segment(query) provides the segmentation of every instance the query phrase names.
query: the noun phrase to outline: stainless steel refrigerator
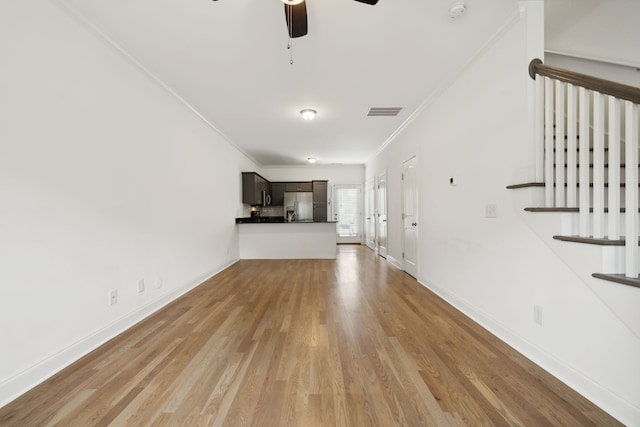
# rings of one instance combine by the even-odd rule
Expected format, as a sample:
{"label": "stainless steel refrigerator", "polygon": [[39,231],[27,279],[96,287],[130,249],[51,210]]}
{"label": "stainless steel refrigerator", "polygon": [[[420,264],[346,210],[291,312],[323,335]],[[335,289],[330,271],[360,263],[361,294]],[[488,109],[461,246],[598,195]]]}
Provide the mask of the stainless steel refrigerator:
{"label": "stainless steel refrigerator", "polygon": [[313,192],[285,192],[284,197],[285,212],[292,210],[295,212],[295,221],[313,221]]}

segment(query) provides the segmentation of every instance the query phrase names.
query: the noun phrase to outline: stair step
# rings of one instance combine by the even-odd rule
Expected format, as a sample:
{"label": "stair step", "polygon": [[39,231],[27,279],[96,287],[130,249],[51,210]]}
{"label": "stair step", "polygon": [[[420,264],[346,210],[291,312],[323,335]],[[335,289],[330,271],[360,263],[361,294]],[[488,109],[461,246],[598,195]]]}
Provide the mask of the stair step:
{"label": "stair step", "polygon": [[640,277],[636,278],[631,278],[627,277],[623,274],[612,274],[592,273],[592,277],[613,282],[626,285],[640,288]]}
{"label": "stair step", "polygon": [[543,187],[545,186],[544,182],[531,182],[527,183],[517,184],[507,186],[506,188],[509,189],[515,189],[531,187]]}
{"label": "stair step", "polygon": [[[619,239],[597,238],[590,237],[572,236],[554,235],[553,239],[562,241],[580,243],[590,244],[604,246],[625,246],[625,240],[624,236]],[[640,246],[640,239],[639,244]]]}

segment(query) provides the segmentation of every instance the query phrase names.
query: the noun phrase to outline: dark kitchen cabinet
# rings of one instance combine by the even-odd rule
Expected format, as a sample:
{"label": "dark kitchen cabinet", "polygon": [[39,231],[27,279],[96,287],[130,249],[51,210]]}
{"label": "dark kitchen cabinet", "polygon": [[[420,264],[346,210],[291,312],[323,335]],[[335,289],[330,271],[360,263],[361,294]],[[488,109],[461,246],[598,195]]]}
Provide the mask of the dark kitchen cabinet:
{"label": "dark kitchen cabinet", "polygon": [[255,172],[242,172],[242,202],[254,206],[268,204],[268,198],[270,191],[269,182],[261,176]]}
{"label": "dark kitchen cabinet", "polygon": [[312,192],[313,190],[312,182],[286,182],[285,185],[285,191],[288,192]]}
{"label": "dark kitchen cabinet", "polygon": [[322,206],[323,205],[315,205],[314,203],[313,214],[313,221],[316,222],[326,222],[327,220],[327,209],[326,205]]}
{"label": "dark kitchen cabinet", "polygon": [[284,196],[286,183],[282,182],[272,182],[271,185],[271,206],[284,206]]}
{"label": "dark kitchen cabinet", "polygon": [[312,181],[313,201],[313,221],[320,222],[327,221],[327,213],[328,191],[328,181]]}

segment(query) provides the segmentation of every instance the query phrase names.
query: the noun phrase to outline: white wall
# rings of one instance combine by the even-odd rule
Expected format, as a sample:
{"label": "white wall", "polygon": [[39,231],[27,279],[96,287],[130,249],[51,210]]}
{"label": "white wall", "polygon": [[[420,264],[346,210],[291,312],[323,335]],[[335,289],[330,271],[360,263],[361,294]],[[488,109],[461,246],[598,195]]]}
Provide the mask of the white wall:
{"label": "white wall", "polygon": [[[531,149],[528,145],[527,62],[527,24],[524,16],[480,56],[436,99],[432,102],[377,156],[367,163],[366,178],[373,176],[386,168],[388,172],[389,255],[401,260],[400,164],[414,154],[419,156],[419,281],[436,292],[505,341],[628,425],[640,425],[640,370],[634,368],[640,359],[640,340],[566,264],[555,255],[524,219],[519,195],[505,186],[523,181],[532,166]],[[533,323],[533,304],[543,306],[544,327]],[[486,204],[496,204],[498,218],[484,218]],[[457,186],[449,186],[449,177],[456,177]]]}
{"label": "white wall", "polygon": [[630,65],[635,68],[640,67],[640,57],[638,53],[638,44],[640,40],[640,27],[637,20],[640,15],[640,2],[632,0],[563,0],[561,1],[545,1],[545,49],[553,52],[572,55]]}
{"label": "white wall", "polygon": [[[242,155],[209,126],[120,53],[61,9],[56,2],[41,0],[0,2],[0,170],[0,349],[0,406],[172,299],[238,259],[238,238],[234,218],[241,211],[240,170],[255,170],[257,166]],[[108,307],[108,291],[118,290],[118,304]],[[147,289],[139,295],[136,288],[137,279],[145,279]]]}
{"label": "white wall", "polygon": [[546,2],[545,46],[546,52],[544,56],[545,64],[567,69],[637,87],[640,87],[640,56],[637,51],[640,40],[640,26],[637,21],[640,14],[640,2],[625,0],[564,0],[557,2]]}

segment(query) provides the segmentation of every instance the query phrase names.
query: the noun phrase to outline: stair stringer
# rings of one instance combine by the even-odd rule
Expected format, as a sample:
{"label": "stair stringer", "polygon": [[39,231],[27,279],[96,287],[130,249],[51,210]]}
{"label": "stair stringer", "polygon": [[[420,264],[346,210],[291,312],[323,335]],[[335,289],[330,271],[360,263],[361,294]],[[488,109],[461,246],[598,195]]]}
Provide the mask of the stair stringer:
{"label": "stair stringer", "polygon": [[624,246],[604,246],[560,241],[552,238],[556,235],[569,235],[576,234],[578,213],[552,212],[537,213],[524,211],[525,207],[535,206],[543,198],[544,188],[528,188],[514,191],[514,209],[520,218],[545,245],[552,251],[581,282],[639,341],[640,339],[640,294],[638,288],[623,285],[598,279],[592,277],[592,273],[624,273]]}

